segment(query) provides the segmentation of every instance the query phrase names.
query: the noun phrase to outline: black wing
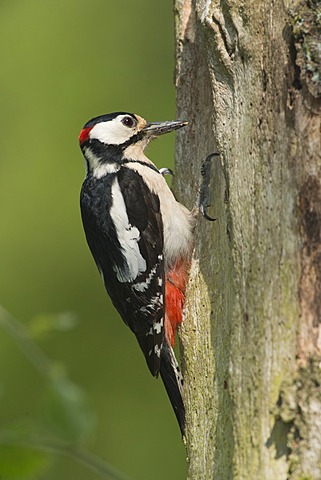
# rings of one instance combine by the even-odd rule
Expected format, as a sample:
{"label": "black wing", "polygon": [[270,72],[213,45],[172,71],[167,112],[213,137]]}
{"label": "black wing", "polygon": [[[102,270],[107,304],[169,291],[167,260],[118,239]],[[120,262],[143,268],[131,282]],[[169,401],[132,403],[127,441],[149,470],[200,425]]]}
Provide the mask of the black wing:
{"label": "black wing", "polygon": [[158,197],[150,191],[143,179],[137,172],[125,166],[118,172],[99,179],[88,176],[84,183],[81,194],[81,208],[83,222],[88,244],[103,278],[105,286],[115,306],[125,322],[135,334],[142,349],[151,373],[156,377],[160,369],[160,358],[164,337],[164,292],[165,286],[163,248],[163,228]]}

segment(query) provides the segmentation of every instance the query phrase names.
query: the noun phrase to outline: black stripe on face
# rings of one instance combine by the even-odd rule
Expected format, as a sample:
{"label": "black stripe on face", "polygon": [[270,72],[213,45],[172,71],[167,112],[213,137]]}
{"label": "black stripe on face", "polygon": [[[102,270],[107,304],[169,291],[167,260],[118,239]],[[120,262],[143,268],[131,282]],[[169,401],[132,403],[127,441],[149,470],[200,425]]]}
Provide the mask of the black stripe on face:
{"label": "black stripe on face", "polygon": [[122,149],[123,150],[127,148],[128,146],[133,145],[137,143],[143,139],[145,135],[145,131],[141,130],[128,139],[127,141],[120,145]]}
{"label": "black stripe on face", "polygon": [[126,164],[133,163],[137,163],[142,165],[148,167],[154,171],[160,174],[161,174],[160,172],[155,165],[151,164],[150,163],[138,160],[131,160],[123,159],[121,163],[125,165]]}

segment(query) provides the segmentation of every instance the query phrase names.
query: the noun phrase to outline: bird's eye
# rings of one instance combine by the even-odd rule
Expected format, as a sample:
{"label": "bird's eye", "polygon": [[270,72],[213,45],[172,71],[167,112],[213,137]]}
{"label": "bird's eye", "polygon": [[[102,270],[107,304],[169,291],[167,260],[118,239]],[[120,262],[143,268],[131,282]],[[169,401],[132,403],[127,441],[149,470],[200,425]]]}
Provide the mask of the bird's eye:
{"label": "bird's eye", "polygon": [[133,118],[128,116],[127,116],[122,119],[123,126],[124,125],[129,128],[132,128],[134,126],[135,122]]}

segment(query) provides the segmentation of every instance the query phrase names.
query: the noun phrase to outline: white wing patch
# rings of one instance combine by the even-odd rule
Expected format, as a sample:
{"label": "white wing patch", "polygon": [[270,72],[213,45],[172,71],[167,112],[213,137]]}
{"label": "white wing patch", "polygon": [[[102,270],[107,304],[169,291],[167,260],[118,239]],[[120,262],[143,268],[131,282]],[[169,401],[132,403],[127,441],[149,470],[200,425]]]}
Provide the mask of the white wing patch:
{"label": "white wing patch", "polygon": [[138,228],[132,226],[129,221],[123,196],[120,189],[119,184],[116,178],[112,186],[112,206],[110,210],[110,214],[114,223],[123,254],[127,264],[127,269],[114,264],[113,269],[116,274],[118,280],[122,283],[131,282],[142,273],[146,271],[147,265],[145,260],[141,254],[138,243],[140,239],[140,233]]}

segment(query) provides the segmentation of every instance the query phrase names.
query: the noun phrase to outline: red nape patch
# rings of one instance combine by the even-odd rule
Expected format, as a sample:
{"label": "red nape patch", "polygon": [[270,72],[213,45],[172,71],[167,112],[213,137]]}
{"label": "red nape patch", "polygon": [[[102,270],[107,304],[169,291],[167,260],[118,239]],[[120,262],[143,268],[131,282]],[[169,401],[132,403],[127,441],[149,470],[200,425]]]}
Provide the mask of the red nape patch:
{"label": "red nape patch", "polygon": [[167,273],[165,287],[165,330],[166,338],[173,347],[175,343],[175,335],[177,327],[183,321],[183,308],[185,300],[184,294],[187,280],[188,278],[189,262],[185,260],[178,261],[173,269]]}
{"label": "red nape patch", "polygon": [[89,139],[89,135],[92,128],[93,127],[89,127],[82,129],[79,136],[79,143],[81,144],[85,142]]}

